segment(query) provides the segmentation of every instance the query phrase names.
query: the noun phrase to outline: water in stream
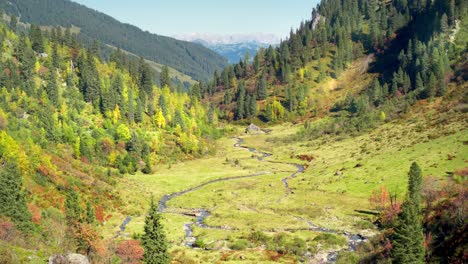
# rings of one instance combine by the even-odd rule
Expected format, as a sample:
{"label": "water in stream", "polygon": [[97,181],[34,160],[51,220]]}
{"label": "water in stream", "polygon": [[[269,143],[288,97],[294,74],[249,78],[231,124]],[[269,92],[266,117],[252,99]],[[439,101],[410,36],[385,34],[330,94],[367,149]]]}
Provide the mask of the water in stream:
{"label": "water in stream", "polygon": [[[210,229],[235,230],[233,228],[227,227],[210,226],[204,223],[205,219],[210,216],[210,212],[206,209],[197,209],[194,214],[180,213],[181,214],[193,216],[196,220],[184,224],[185,238],[184,244],[188,247],[195,247],[196,238],[193,234],[193,225],[203,228]],[[199,189],[210,184],[223,181],[235,180],[245,178],[257,177],[267,174],[265,173],[258,173],[250,175],[242,176],[237,176],[219,179],[207,182],[195,187],[182,191],[166,195],[163,196],[159,203],[159,211],[162,212],[166,211],[167,207],[167,202],[174,198]],[[348,250],[352,251],[356,250],[357,246],[366,240],[366,238],[359,234],[351,234],[328,229],[316,225],[309,221],[299,217],[294,217],[298,220],[306,222],[310,227],[305,229],[314,232],[318,232],[338,234],[345,236],[348,241]],[[306,169],[303,165],[291,163],[282,163],[294,166],[298,169],[289,176],[283,179],[282,182],[286,189],[285,197],[292,192],[287,181],[296,177],[299,173],[303,173]],[[245,149],[252,153],[261,154],[255,157],[262,162],[267,157],[272,156],[272,154],[264,152],[261,152],[253,148],[242,146],[243,140],[239,138],[236,138],[237,142],[233,145],[236,147]],[[335,263],[338,255],[341,250],[337,250],[328,253],[327,258],[327,263]],[[125,226],[131,219],[128,216],[124,223],[121,227],[121,231],[125,230]],[[274,163],[281,163],[283,162],[268,161]],[[277,202],[281,202],[281,199]]]}

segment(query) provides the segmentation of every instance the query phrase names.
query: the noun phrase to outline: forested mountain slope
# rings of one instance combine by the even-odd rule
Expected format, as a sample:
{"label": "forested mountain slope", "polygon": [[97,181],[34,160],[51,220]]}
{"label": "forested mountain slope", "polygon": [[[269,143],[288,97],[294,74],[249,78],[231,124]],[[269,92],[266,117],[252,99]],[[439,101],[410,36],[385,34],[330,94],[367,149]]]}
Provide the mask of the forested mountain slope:
{"label": "forested mountain slope", "polygon": [[199,44],[181,41],[175,39],[146,32],[134,26],[122,23],[109,16],[68,0],[9,0],[0,2],[0,8],[10,15],[16,15],[23,22],[45,26],[79,27],[80,31],[79,37],[90,43],[97,40],[104,44],[111,45],[128,51],[144,58],[173,68],[198,80],[208,79],[216,71],[225,66],[226,61],[223,57]]}
{"label": "forested mountain slope", "polygon": [[[261,50],[255,57],[252,64],[244,61],[228,67],[221,73],[214,76],[212,82],[194,87],[193,94],[212,102],[221,109],[220,116],[229,120],[258,119],[268,122],[317,116],[321,113],[340,113],[350,118],[367,115],[372,112],[380,113],[382,109],[390,117],[418,99],[426,99],[443,95],[450,80],[465,80],[467,75],[454,69],[465,64],[464,57],[466,53],[466,35],[462,33],[455,37],[457,29],[466,27],[466,18],[467,6],[466,1],[452,0],[422,1],[376,1],[370,0],[354,1],[324,0],[313,10],[311,19],[302,23],[297,30],[291,31],[289,39],[281,43],[279,47]],[[342,101],[332,106],[323,101],[323,94],[330,90],[341,91]],[[343,74],[347,75],[347,69],[356,70],[360,72],[351,81],[358,90],[351,88],[343,79]]]}
{"label": "forested mountain slope", "polygon": [[[155,86],[149,65],[142,59],[134,66],[124,54],[116,51],[108,62],[104,62],[96,49],[86,49],[69,35],[61,33],[49,38],[39,27],[33,25],[27,34],[16,34],[16,23],[6,25],[0,22],[0,44],[2,48],[0,62],[0,207],[0,263],[22,263],[26,260],[14,247],[32,247],[48,254],[77,250],[94,254],[107,242],[102,241],[98,225],[110,217],[110,212],[117,210],[126,202],[115,191],[115,184],[123,174],[150,173],[157,164],[170,163],[178,160],[202,156],[213,150],[211,142],[219,133],[215,126],[217,117],[195,99],[184,93],[171,92],[167,75],[162,75],[161,83],[166,85],[160,88]],[[17,259],[7,259],[13,254]]]}

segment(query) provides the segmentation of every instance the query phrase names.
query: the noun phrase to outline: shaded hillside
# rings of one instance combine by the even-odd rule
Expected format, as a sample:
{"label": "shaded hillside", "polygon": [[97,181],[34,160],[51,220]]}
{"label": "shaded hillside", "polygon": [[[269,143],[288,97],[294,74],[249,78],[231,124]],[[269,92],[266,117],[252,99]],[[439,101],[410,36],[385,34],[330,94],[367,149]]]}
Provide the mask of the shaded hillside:
{"label": "shaded hillside", "polygon": [[80,37],[90,43],[94,40],[123,49],[152,61],[169,66],[198,80],[208,79],[216,70],[220,70],[226,64],[226,60],[216,53],[198,44],[176,40],[171,38],[149,33],[131,25],[122,23],[109,16],[76,3],[66,0],[45,0],[41,1],[29,0],[0,1],[0,8],[8,14],[13,14],[19,17],[21,21],[40,25],[71,27],[72,25],[80,28]]}

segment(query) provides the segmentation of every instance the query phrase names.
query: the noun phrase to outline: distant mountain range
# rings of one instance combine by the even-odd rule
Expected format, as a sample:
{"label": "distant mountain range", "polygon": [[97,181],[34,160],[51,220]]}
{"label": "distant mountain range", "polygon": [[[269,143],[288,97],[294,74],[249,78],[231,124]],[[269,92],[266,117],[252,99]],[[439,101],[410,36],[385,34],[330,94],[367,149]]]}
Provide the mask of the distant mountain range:
{"label": "distant mountain range", "polygon": [[240,62],[238,61],[244,58],[247,52],[250,54],[251,58],[253,58],[260,48],[265,48],[271,45],[276,46],[281,41],[280,38],[272,34],[254,33],[256,34],[244,34],[222,35],[215,34],[193,33],[191,34],[174,36],[175,38],[200,44],[216,52],[226,58],[231,64]]}
{"label": "distant mountain range", "polygon": [[123,23],[105,14],[68,0],[1,0],[0,9],[10,15],[15,15],[20,18],[20,22],[36,24],[42,26],[50,26],[75,27],[79,28],[79,37],[85,42],[92,43],[93,40],[97,40],[106,45],[119,48],[151,61],[171,67],[197,80],[208,80],[216,70],[221,71],[227,63],[223,57],[209,49],[196,43],[177,40],[173,38],[158,35],[142,30],[135,26]]}

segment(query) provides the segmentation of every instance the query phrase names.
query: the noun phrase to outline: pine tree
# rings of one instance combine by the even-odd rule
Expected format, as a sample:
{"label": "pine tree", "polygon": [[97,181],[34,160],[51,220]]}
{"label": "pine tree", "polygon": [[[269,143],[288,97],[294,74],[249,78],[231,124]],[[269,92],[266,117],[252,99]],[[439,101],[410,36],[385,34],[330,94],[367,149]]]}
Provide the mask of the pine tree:
{"label": "pine tree", "polygon": [[58,53],[58,50],[57,45],[58,44],[54,43],[52,51],[52,65],[55,69],[59,68],[60,64],[60,57]]}
{"label": "pine tree", "polygon": [[145,62],[143,58],[141,58],[140,61],[140,65],[139,69],[140,73],[140,89],[144,91],[145,94],[146,92],[147,97],[152,97],[153,89],[153,79],[151,71],[149,65]]}
{"label": "pine tree", "polygon": [[135,118],[134,105],[134,99],[133,92],[130,88],[128,91],[128,105],[127,118],[129,122],[129,123],[133,123]]}
{"label": "pine tree", "polygon": [[256,88],[256,93],[259,100],[265,100],[268,95],[268,93],[267,82],[264,74],[263,73],[261,77],[258,81],[257,79]]}
{"label": "pine tree", "polygon": [[408,184],[408,191],[406,199],[402,206],[402,210],[398,218],[392,240],[393,244],[392,256],[395,263],[425,263],[424,258],[425,257],[423,228],[421,218],[421,201],[422,179],[421,170],[417,163],[413,163],[410,168]]}
{"label": "pine tree", "polygon": [[165,65],[162,69],[160,76],[160,84],[161,88],[164,88],[166,86],[171,87],[171,82],[169,72],[169,68],[166,66]]}
{"label": "pine tree", "polygon": [[94,209],[90,202],[88,201],[86,205],[86,222],[90,224],[94,224],[96,222],[96,218]]}
{"label": "pine tree", "polygon": [[159,100],[159,107],[161,110],[164,117],[167,118],[168,116],[168,112],[166,100],[164,96],[162,95],[160,95]]}
{"label": "pine tree", "polygon": [[9,27],[11,31],[16,32],[17,28],[18,19],[17,18],[15,15],[12,15],[10,21]]}
{"label": "pine tree", "polygon": [[22,175],[16,161],[11,160],[9,161],[2,160],[0,168],[0,215],[8,217],[16,224],[19,230],[24,231],[30,231],[32,227],[31,222],[31,214],[27,208],[26,201],[22,187]]}
{"label": "pine tree", "polygon": [[249,112],[251,117],[255,117],[257,113],[257,103],[256,96],[254,95],[250,98],[249,105]]}
{"label": "pine tree", "polygon": [[440,23],[440,31],[445,34],[446,33],[448,33],[449,27],[448,22],[448,18],[446,14],[444,13],[441,18]]}
{"label": "pine tree", "polygon": [[242,119],[245,117],[245,101],[246,91],[244,86],[242,82],[240,82],[238,88],[238,93],[236,99],[237,104],[236,113],[236,118],[237,120]]}
{"label": "pine tree", "polygon": [[135,112],[135,122],[140,123],[143,121],[143,116],[144,108],[142,104],[142,100],[139,98],[137,98],[137,102]]}
{"label": "pine tree", "polygon": [[56,107],[58,107],[59,103],[59,95],[57,77],[57,73],[54,71],[50,73],[46,87],[46,91],[48,98],[52,104]]}
{"label": "pine tree", "polygon": [[44,52],[45,47],[44,46],[44,40],[43,38],[41,29],[37,26],[35,25],[31,25],[29,35],[30,33],[30,39],[32,43],[32,47],[36,52],[40,53]]}
{"label": "pine tree", "polygon": [[67,220],[69,223],[73,223],[82,222],[82,209],[80,205],[80,201],[79,196],[76,192],[72,186],[67,192],[66,194],[65,205],[65,211]]}
{"label": "pine tree", "polygon": [[143,259],[145,263],[150,264],[164,264],[169,263],[169,258],[167,250],[168,248],[166,238],[161,221],[161,215],[158,211],[157,204],[154,203],[154,199],[152,197],[150,204],[150,208],[147,215],[145,220],[144,233],[141,239],[142,245],[145,250]]}

